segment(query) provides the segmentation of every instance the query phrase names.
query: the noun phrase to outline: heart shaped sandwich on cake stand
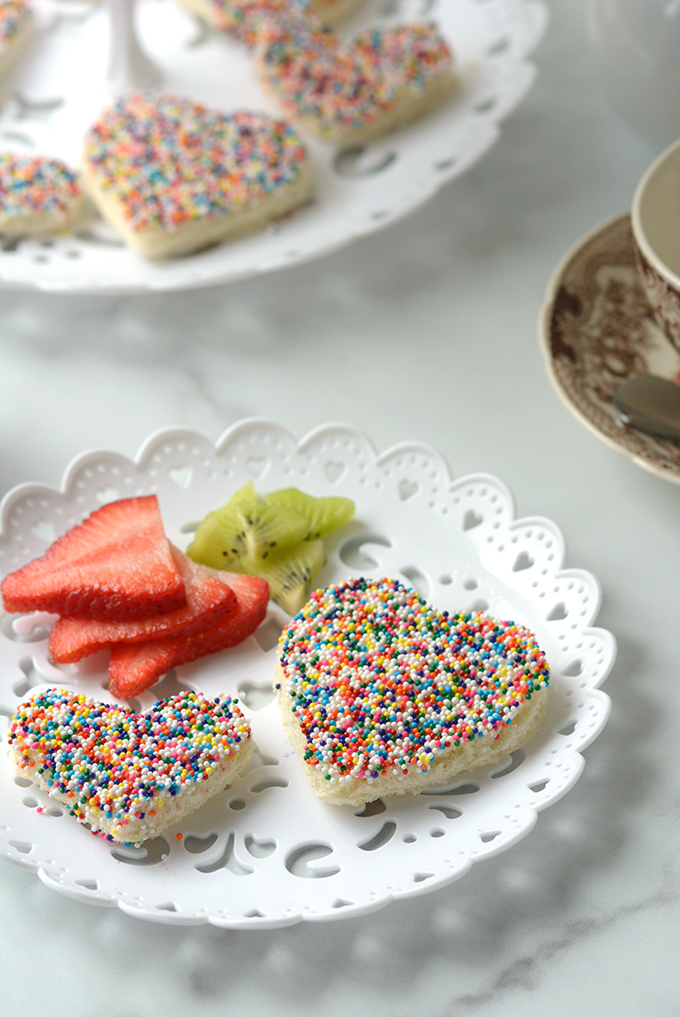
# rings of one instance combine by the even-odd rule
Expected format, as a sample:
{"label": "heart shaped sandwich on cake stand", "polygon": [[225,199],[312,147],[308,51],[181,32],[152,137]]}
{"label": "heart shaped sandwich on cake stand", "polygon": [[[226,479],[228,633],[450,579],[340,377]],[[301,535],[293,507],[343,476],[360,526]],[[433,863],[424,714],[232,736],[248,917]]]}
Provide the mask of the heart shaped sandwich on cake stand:
{"label": "heart shaped sandwich on cake stand", "polygon": [[332,143],[341,145],[362,144],[421,117],[450,98],[458,88],[450,46],[435,24],[419,23],[371,28],[359,33],[345,46],[336,34],[308,18],[277,16],[268,19],[260,26],[255,51],[256,68],[263,85],[279,102],[284,113],[303,128]]}
{"label": "heart shaped sandwich on cake stand", "polygon": [[287,123],[256,112],[241,110],[228,114],[179,96],[130,92],[104,111],[86,135],[82,168],[85,185],[102,214],[132,248],[149,257],[162,258],[191,251],[262,228],[269,220],[281,217],[310,198],[315,183],[309,153],[294,129]]}
{"label": "heart shaped sandwich on cake stand", "polygon": [[65,690],[51,689],[18,707],[10,727],[10,757],[16,770],[66,806],[73,817],[108,840],[136,844],[154,836],[200,806],[226,786],[233,777],[247,766],[253,751],[249,724],[237,706],[227,697],[208,698],[190,691],[156,703],[150,711],[140,714],[117,704],[103,703]]}
{"label": "heart shaped sandwich on cake stand", "polygon": [[317,19],[325,26],[335,26],[347,18],[363,4],[364,0],[177,0],[180,4],[202,21],[251,47],[255,44],[258,35],[259,27],[263,19],[273,14],[278,15],[289,13]]}
{"label": "heart shaped sandwich on cake stand", "polygon": [[511,621],[499,621],[480,613],[451,614],[434,610],[412,589],[392,579],[355,579],[316,592],[282,635],[277,686],[284,721],[316,795],[335,804],[358,805],[385,795],[408,793],[443,784],[461,770],[494,762],[528,740],[538,727],[546,709],[549,665],[533,634]]}

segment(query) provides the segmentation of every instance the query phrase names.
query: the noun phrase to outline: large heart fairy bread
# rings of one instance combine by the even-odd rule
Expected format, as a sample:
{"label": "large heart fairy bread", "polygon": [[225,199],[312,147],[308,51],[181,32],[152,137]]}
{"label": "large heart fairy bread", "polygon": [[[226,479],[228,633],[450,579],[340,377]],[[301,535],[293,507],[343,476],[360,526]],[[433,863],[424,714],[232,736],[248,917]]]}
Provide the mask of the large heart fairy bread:
{"label": "large heart fairy bread", "polygon": [[57,689],[51,689],[18,706],[9,730],[10,758],[16,770],[66,806],[72,815],[108,840],[137,844],[155,835],[205,803],[247,766],[253,751],[249,724],[236,705],[226,697],[209,699],[196,692],[185,692],[155,704],[151,711],[140,715],[125,707]]}
{"label": "large heart fairy bread", "polygon": [[133,92],[122,97],[102,113],[86,135],[81,171],[87,189],[102,214],[132,248],[153,259],[186,253],[254,231],[311,199],[315,179],[308,151],[295,130],[287,123],[256,112],[242,110],[227,114],[182,97]]}
{"label": "large heart fairy bread", "polygon": [[385,795],[408,793],[445,785],[455,774],[476,766],[492,764],[527,741],[536,731],[546,711],[549,668],[543,651],[530,631],[509,621],[499,621],[480,613],[450,614],[433,610],[415,591],[391,579],[355,579],[316,592],[282,634],[276,684],[284,724],[302,761],[309,783],[320,798],[338,805],[358,805]]}

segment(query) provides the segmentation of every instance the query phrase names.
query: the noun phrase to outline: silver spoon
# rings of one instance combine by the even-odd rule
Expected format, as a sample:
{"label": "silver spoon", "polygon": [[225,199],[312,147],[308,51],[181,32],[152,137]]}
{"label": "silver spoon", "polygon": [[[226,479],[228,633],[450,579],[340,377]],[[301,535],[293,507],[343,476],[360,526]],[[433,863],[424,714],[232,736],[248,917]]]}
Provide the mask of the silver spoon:
{"label": "silver spoon", "polygon": [[622,422],[657,437],[680,439],[680,385],[670,380],[653,375],[649,374],[630,378],[619,386],[611,396],[612,404]]}

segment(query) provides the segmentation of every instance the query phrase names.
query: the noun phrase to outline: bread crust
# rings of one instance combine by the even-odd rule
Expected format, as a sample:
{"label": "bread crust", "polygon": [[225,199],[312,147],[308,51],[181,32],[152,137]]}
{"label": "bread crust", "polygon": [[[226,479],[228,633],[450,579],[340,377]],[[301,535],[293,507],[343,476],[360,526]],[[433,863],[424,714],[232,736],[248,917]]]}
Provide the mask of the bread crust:
{"label": "bread crust", "polygon": [[[522,705],[511,725],[507,726],[496,736],[485,736],[457,747],[453,746],[434,759],[426,773],[421,772],[419,768],[411,766],[407,775],[395,770],[387,772],[374,779],[354,778],[341,784],[328,781],[316,766],[303,763],[305,775],[312,789],[319,798],[333,805],[356,807],[386,796],[416,794],[428,789],[448,785],[459,773],[499,762],[531,739],[540,727],[548,706],[548,690],[544,690]],[[281,665],[277,663],[275,681],[281,685],[277,692],[284,728],[302,761],[308,746],[303,733],[292,711],[284,688],[285,678]]]}

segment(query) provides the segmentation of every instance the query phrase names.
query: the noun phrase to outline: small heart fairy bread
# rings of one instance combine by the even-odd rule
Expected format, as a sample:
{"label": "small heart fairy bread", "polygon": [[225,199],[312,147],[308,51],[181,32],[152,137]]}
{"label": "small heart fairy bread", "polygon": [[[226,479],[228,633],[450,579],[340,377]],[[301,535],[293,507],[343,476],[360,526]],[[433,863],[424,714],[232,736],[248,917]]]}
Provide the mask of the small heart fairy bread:
{"label": "small heart fairy bread", "polygon": [[306,19],[277,17],[266,20],[259,33],[255,53],[256,68],[263,85],[279,102],[283,112],[302,128],[338,145],[363,144],[421,117],[450,98],[458,87],[449,45],[434,24],[417,24],[367,29],[345,46],[336,34]]}
{"label": "small heart fairy bread", "polygon": [[32,23],[32,16],[28,0],[0,0],[0,78],[8,73],[29,37]]}
{"label": "small heart fairy bread", "polygon": [[294,129],[287,123],[256,112],[242,111],[226,114],[187,99],[169,95],[151,96],[133,92],[123,97],[101,114],[86,136],[82,166],[85,186],[102,214],[132,248],[153,259],[186,253],[257,230],[309,200],[314,189],[314,176],[308,151]]}
{"label": "small heart fairy bread", "polygon": [[8,237],[48,235],[67,231],[80,219],[83,209],[83,195],[76,176],[62,161],[41,156],[0,153],[0,233]]}
{"label": "small heart fairy bread", "polygon": [[265,18],[272,15],[291,14],[295,16],[315,18],[323,25],[331,27],[339,24],[357,10],[364,0],[178,0],[183,7],[209,25],[251,46],[255,43],[260,25]]}
{"label": "small heart fairy bread", "polygon": [[254,750],[249,724],[237,706],[228,697],[209,699],[189,691],[156,703],[151,711],[137,715],[130,709],[57,689],[51,689],[20,705],[11,723],[8,737],[10,758],[16,770],[66,806],[71,815],[107,840],[137,844],[154,836],[206,802],[246,767]]}
{"label": "small heart fairy bread", "polygon": [[413,590],[392,579],[357,579],[316,591],[281,636],[276,685],[285,728],[303,762],[306,775],[317,796],[334,804],[356,806],[385,795],[416,793],[428,787],[442,787],[462,770],[494,763],[526,742],[536,731],[546,710],[549,666],[532,633],[510,621],[499,621],[480,613],[452,615],[435,611]]}

